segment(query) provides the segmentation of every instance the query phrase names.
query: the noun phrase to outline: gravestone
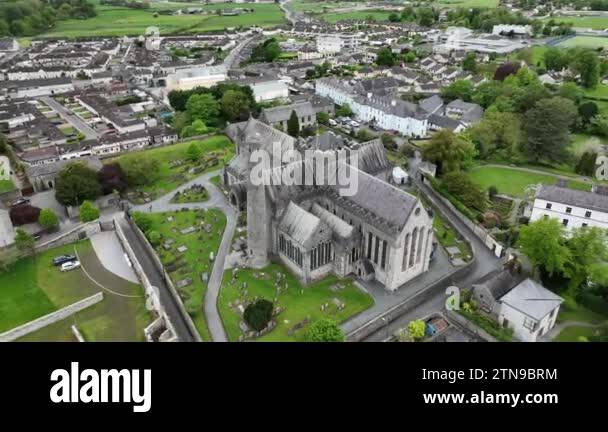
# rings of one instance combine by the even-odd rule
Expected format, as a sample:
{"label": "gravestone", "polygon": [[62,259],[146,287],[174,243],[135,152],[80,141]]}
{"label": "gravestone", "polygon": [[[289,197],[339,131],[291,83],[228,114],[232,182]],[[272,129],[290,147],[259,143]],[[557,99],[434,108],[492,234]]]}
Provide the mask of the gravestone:
{"label": "gravestone", "polygon": [[177,288],[183,288],[192,284],[193,282],[191,278],[187,278],[181,280],[176,283]]}

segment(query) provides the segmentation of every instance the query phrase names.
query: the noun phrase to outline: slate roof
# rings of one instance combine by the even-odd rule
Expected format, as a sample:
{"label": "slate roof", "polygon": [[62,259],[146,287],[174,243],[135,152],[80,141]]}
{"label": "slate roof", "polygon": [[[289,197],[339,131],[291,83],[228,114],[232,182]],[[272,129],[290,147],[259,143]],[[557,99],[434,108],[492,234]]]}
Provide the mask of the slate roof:
{"label": "slate roof", "polygon": [[461,123],[459,120],[452,119],[452,118],[436,114],[431,114],[428,118],[429,123],[444,129],[448,129],[453,130],[457,128]]}
{"label": "slate roof", "polygon": [[603,212],[608,212],[608,196],[591,192],[560,187],[552,185],[543,185],[538,192],[536,197],[543,200],[565,204],[583,208],[591,210],[595,210]]}
{"label": "slate roof", "polygon": [[423,99],[419,101],[419,106],[425,111],[431,114],[434,113],[442,107],[444,103],[442,99],[439,95],[434,95],[427,98]]}
{"label": "slate roof", "polygon": [[298,117],[314,116],[315,112],[310,102],[301,102],[293,104],[262,109],[261,119],[271,124],[272,124],[289,120],[292,112],[295,111]]}
{"label": "slate roof", "polygon": [[318,217],[299,206],[292,201],[290,201],[282,216],[278,229],[291,237],[296,242],[304,247],[309,247],[314,239],[314,236],[318,229],[326,225]]}
{"label": "slate roof", "polygon": [[515,309],[537,320],[541,320],[563,302],[562,298],[531,279],[527,278],[511,290],[500,299],[501,303],[506,304]]}
{"label": "slate roof", "polygon": [[55,162],[39,165],[26,167],[26,174],[30,180],[40,176],[50,175],[59,172],[67,165],[74,162],[83,163],[95,171],[99,170],[103,165],[100,160],[94,157],[85,157],[74,160],[62,160]]}

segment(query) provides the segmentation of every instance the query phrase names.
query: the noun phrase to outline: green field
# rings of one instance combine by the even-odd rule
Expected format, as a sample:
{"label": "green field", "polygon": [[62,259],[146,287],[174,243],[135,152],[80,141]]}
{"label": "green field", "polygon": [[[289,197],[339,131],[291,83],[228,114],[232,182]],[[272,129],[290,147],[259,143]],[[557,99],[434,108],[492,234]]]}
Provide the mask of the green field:
{"label": "green field", "polygon": [[[76,325],[87,341],[142,341],[144,337],[143,330],[150,320],[150,315],[145,308],[143,292],[139,286],[108,272],[99,262],[90,242],[86,240],[75,244],[59,247],[37,255],[35,258],[26,258],[18,261],[6,271],[0,273],[0,332],[6,331],[90,296],[100,291],[104,291],[103,301],[66,319],[26,336],[21,340],[36,341],[66,341],[75,340],[69,329],[72,324]],[[58,255],[75,253],[75,247],[83,266],[93,279],[117,292],[137,297],[122,297],[106,292],[86,276],[82,269],[61,273],[58,268],[51,265],[52,258]]]}
{"label": "green field", "polygon": [[574,47],[582,47],[595,49],[598,48],[608,48],[608,38],[604,37],[584,36],[576,36],[566,40],[558,44],[559,47],[569,48]]}
{"label": "green field", "polygon": [[608,101],[608,85],[602,84],[598,84],[595,88],[589,89],[585,89],[584,92],[585,97],[592,98],[600,99],[604,99]]}
{"label": "green field", "polygon": [[572,23],[573,27],[589,28],[597,30],[602,30],[608,28],[608,17],[576,17],[556,16],[543,19],[542,21],[546,22],[552,19],[557,23],[565,22],[566,23]]}
{"label": "green field", "polygon": [[[499,194],[504,194],[515,197],[523,197],[525,187],[532,184],[555,184],[558,178],[556,175],[535,173],[508,168],[496,167],[480,166],[472,169],[469,173],[470,179],[486,191],[491,186],[495,186],[498,190]],[[591,184],[582,183],[572,180],[568,182],[568,187],[585,190],[591,190]]]}
{"label": "green field", "polygon": [[[329,318],[338,322],[342,322],[373,305],[373,299],[366,293],[357,288],[350,279],[341,280],[333,276],[328,277],[307,287],[303,287],[293,274],[282,265],[278,264],[272,264],[261,270],[238,269],[235,284],[231,283],[233,271],[229,269],[225,271],[219,298],[218,305],[224,326],[231,341],[236,341],[242,333],[239,327],[241,316],[230,304],[238,300],[251,300],[255,297],[261,297],[271,301],[277,298],[275,305],[284,309],[276,318],[277,326],[270,332],[257,340],[261,341],[303,341],[307,325],[289,336],[288,330],[309,317],[311,322],[323,318]],[[275,280],[277,271],[284,275],[287,288],[277,295]],[[342,302],[345,306],[343,310],[339,311],[333,302],[334,298]],[[322,312],[320,306],[328,302],[330,306]],[[337,290],[331,288],[340,283],[341,289]],[[246,292],[241,288],[246,281]]]}
{"label": "green field", "polygon": [[13,183],[10,179],[5,179],[7,180],[0,180],[0,193],[2,193],[12,191],[16,188],[15,187]]}
{"label": "green field", "polygon": [[236,16],[219,16],[214,14],[204,15],[168,15],[160,14],[154,18],[155,9],[180,9],[172,3],[165,7],[163,3],[154,4],[153,8],[146,10],[97,5],[97,16],[88,20],[73,19],[58,21],[55,27],[48,32],[41,35],[41,37],[63,37],[74,38],[79,37],[104,36],[143,35],[149,26],[157,26],[162,34],[176,34],[223,30],[227,27],[252,26],[272,27],[282,24],[284,20],[283,12],[277,4],[249,4],[241,6],[237,4],[225,3],[208,5],[198,4],[184,4],[183,8],[192,7],[199,7],[203,9],[213,10],[227,8],[245,7],[254,9],[254,13],[248,13]]}
{"label": "green field", "polygon": [[494,8],[498,6],[500,0],[436,0],[435,5],[439,7],[467,8]]}
{"label": "green field", "polygon": [[[209,258],[211,252],[217,254],[226,222],[226,217],[220,210],[212,209],[207,211],[203,210],[157,213],[149,215],[153,221],[151,229],[159,232],[162,237],[161,244],[170,239],[175,241],[168,250],[160,245],[155,249],[166,268],[173,263],[183,263],[183,265],[173,271],[167,269],[174,284],[183,279],[191,278],[193,283],[183,288],[176,288],[202,339],[209,342],[211,339],[203,312],[203,301],[207,286],[201,279],[201,274],[205,272],[210,276],[213,264]],[[208,232],[201,230],[188,234],[181,234],[180,230],[193,226],[201,227],[201,224],[208,224],[212,229]],[[176,249],[181,246],[186,246],[187,250],[181,253]],[[166,219],[170,217],[174,219],[170,222]]]}
{"label": "green field", "polygon": [[349,20],[362,20],[366,19],[372,15],[376,21],[387,21],[390,14],[389,12],[375,11],[370,10],[368,11],[360,11],[341,13],[330,13],[319,16],[324,20],[328,22],[333,23],[340,21]]}
{"label": "green field", "polygon": [[[157,178],[153,183],[142,187],[133,192],[139,192],[144,193],[152,199],[170,192],[182,184],[206,172],[220,168],[234,157],[234,144],[225,136],[215,136],[199,141],[189,141],[129,154],[106,160],[109,162],[116,162],[120,163],[130,159],[138,159],[144,157],[157,160],[160,166]],[[185,160],[188,147],[193,143],[198,144],[202,151],[202,157],[196,164]],[[171,167],[170,162],[180,160],[184,161],[183,165]],[[197,168],[197,172],[190,172],[190,168]],[[136,197],[133,202],[140,202]]]}

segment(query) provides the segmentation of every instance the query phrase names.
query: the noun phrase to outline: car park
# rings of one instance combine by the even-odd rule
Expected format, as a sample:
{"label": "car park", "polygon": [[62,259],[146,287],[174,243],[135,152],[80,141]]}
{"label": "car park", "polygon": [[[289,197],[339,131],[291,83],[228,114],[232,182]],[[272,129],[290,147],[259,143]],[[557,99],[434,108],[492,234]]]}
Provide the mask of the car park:
{"label": "car park", "polygon": [[66,262],[61,265],[61,267],[60,271],[65,272],[70,271],[76,269],[80,267],[80,262],[78,261],[69,261],[71,262]]}
{"label": "car park", "polygon": [[52,262],[54,266],[58,266],[63,264],[67,262],[76,261],[77,259],[75,256],[71,255],[62,255],[54,258]]}

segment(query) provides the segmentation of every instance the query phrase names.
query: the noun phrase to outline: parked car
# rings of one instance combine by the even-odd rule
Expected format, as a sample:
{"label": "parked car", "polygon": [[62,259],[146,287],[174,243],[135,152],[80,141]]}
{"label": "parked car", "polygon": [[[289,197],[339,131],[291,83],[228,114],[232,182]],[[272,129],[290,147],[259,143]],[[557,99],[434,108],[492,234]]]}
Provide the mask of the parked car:
{"label": "parked car", "polygon": [[36,241],[40,240],[42,238],[42,234],[44,233],[40,232],[37,232],[33,234],[32,235],[33,239]]}
{"label": "parked car", "polygon": [[30,200],[26,198],[22,197],[21,197],[11,202],[10,206],[13,207],[20,205],[27,204],[31,203],[30,202]]}
{"label": "parked car", "polygon": [[335,120],[331,119],[330,118],[328,122],[330,126],[334,127],[338,125],[338,124]]}
{"label": "parked car", "polygon": [[58,256],[53,259],[52,264],[55,266],[59,266],[67,262],[75,261],[78,259],[74,256],[70,255],[60,255],[62,256]]}
{"label": "parked car", "polygon": [[80,262],[78,261],[69,261],[71,262],[66,262],[61,265],[61,269],[59,269],[63,272],[70,271],[76,269],[80,267]]}
{"label": "parked car", "polygon": [[361,125],[357,122],[353,120],[351,120],[350,123],[351,126],[355,128],[361,127],[359,126]]}

